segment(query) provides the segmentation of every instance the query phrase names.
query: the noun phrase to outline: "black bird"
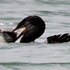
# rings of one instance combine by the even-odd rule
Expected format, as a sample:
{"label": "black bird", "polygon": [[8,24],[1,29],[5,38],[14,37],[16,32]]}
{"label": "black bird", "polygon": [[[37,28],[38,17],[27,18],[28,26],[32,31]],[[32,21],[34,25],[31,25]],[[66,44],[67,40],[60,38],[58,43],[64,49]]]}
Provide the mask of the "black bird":
{"label": "black bird", "polygon": [[[0,33],[2,33],[4,38],[6,41],[6,42],[10,43],[11,42],[15,42],[20,38],[21,38],[20,41],[20,43],[28,43],[33,41],[37,38],[39,37],[44,33],[45,29],[45,23],[42,18],[41,18],[38,16],[29,16],[25,18],[17,25],[18,26],[14,29],[12,30],[14,31],[9,32],[11,31],[5,31],[1,32],[0,30]],[[70,37],[69,33],[64,33],[66,34],[60,34],[47,37],[47,43],[53,43],[51,44],[56,43],[60,43],[69,42],[70,41]],[[19,35],[18,33],[19,31]],[[18,32],[17,33],[17,31],[18,31]]]}
{"label": "black bird", "polygon": [[[3,31],[3,36],[4,36],[4,38],[7,42],[14,42],[19,39],[20,37],[23,37],[21,38],[20,43],[28,43],[28,42],[31,42],[34,41],[36,38],[40,37],[44,33],[44,30],[45,30],[45,22],[42,20],[42,18],[39,17],[39,16],[29,16],[25,18],[17,26],[14,30],[10,32],[9,31],[7,32],[7,31]],[[16,33],[17,31],[22,29],[22,32],[20,32],[20,34],[17,36],[17,33]],[[10,37],[9,39],[8,37]],[[8,39],[7,38],[8,38]],[[10,39],[10,40],[9,40]]]}

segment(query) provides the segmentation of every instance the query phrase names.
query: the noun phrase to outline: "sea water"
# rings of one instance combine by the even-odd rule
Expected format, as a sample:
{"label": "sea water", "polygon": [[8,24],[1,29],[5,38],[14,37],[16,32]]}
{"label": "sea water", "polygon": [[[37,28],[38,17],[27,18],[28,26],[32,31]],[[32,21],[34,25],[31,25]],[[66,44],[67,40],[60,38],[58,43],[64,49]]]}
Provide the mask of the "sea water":
{"label": "sea water", "polygon": [[30,15],[37,15],[39,16],[45,21],[46,27],[44,34],[36,40],[34,41],[36,42],[26,43],[0,43],[0,70],[70,70],[70,42],[68,42],[57,44],[47,44],[47,37],[52,35],[59,34],[70,33],[70,0],[0,0],[0,29],[5,30],[10,30],[14,29],[21,20]]}

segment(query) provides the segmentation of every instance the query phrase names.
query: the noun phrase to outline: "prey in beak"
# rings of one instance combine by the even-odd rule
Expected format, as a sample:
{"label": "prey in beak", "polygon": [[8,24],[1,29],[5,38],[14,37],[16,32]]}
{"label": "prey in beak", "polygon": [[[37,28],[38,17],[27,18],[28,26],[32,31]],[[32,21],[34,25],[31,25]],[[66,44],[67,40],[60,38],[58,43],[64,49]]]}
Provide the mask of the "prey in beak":
{"label": "prey in beak", "polygon": [[15,32],[9,31],[2,31],[1,33],[4,39],[7,43],[14,42],[15,42],[17,35]]}

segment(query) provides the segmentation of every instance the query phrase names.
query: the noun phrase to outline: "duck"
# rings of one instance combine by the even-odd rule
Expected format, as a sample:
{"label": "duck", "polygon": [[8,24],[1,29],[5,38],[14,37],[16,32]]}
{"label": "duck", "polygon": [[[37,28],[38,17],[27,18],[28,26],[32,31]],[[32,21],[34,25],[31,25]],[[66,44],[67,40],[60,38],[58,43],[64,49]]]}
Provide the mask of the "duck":
{"label": "duck", "polygon": [[[16,42],[20,37],[20,43],[29,43],[34,41],[38,38],[44,33],[45,29],[46,25],[45,27],[45,22],[44,21],[41,17],[34,15],[30,16],[29,16],[25,18],[19,23],[18,24],[16,28],[15,28],[11,31],[1,31],[0,29],[0,33],[4,34],[3,35],[4,40],[9,43],[14,42]],[[47,37],[47,43],[53,44],[56,43],[60,43],[69,42],[70,41],[70,37],[69,33],[63,33],[65,34],[60,34]]]}

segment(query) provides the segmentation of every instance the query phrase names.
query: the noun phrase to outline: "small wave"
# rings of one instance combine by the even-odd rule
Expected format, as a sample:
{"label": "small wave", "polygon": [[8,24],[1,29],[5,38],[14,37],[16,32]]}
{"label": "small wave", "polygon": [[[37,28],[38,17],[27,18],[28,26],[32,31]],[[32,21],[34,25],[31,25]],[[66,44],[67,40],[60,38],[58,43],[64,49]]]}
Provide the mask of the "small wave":
{"label": "small wave", "polygon": [[56,62],[54,63],[31,63],[19,62],[11,62],[3,63],[5,62],[1,63],[0,64],[1,65],[57,65],[55,64],[59,65],[57,64],[62,65],[69,65],[70,63],[70,62],[66,62],[60,63],[61,62],[57,63]]}
{"label": "small wave", "polygon": [[0,23],[0,25],[13,25],[15,24],[11,22],[9,23]]}

